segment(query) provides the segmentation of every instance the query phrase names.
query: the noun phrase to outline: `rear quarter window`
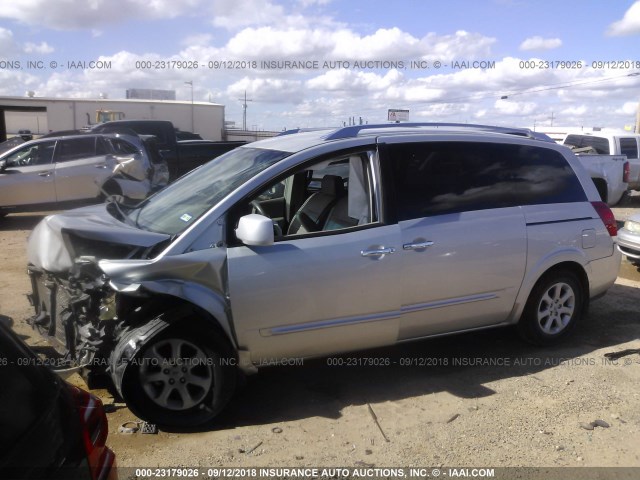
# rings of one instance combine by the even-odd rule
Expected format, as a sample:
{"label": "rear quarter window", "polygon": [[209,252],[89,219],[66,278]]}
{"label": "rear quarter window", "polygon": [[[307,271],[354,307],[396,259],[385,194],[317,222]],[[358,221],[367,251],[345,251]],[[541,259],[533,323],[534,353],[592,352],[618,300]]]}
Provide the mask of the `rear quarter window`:
{"label": "rear quarter window", "polygon": [[518,145],[457,142],[426,142],[421,144],[403,144],[390,146],[383,167],[385,183],[391,198],[395,199],[397,220],[469,211],[537,204],[544,204],[586,201],[586,195],[568,162],[559,152],[546,148]]}

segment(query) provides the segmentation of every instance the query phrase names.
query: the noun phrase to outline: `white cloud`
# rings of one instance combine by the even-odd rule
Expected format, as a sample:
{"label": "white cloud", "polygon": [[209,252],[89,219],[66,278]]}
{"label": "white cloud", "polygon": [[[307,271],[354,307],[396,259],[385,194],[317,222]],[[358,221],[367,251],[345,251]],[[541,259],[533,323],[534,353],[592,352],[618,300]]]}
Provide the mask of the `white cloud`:
{"label": "white cloud", "polygon": [[315,58],[321,58],[331,51],[335,45],[335,41],[329,32],[322,30],[294,29],[278,29],[271,27],[261,27],[259,28],[246,28],[231,38],[223,50],[236,58],[253,59],[265,59],[298,58],[304,60]]}
{"label": "white cloud", "polygon": [[622,19],[612,23],[608,26],[607,34],[611,36],[620,36],[640,34],[640,1],[636,1],[625,13]]}
{"label": "white cloud", "polygon": [[0,57],[11,58],[15,54],[17,46],[13,36],[13,31],[0,27]]}
{"label": "white cloud", "polygon": [[415,112],[415,114],[409,114],[423,121],[431,121],[434,119],[445,119],[449,121],[465,121],[472,109],[471,104],[455,104],[443,103],[426,106],[428,107],[420,109]]}
{"label": "white cloud", "polygon": [[476,33],[459,31],[451,35],[437,35],[431,32],[421,39],[413,36],[396,27],[378,30],[370,35],[362,35],[344,27],[330,29],[325,27],[305,28],[263,26],[246,28],[234,35],[222,50],[238,58],[273,59],[290,58],[319,60],[324,59],[349,61],[366,60],[434,59],[445,60],[477,58],[487,58],[495,39]]}
{"label": "white cloud", "polygon": [[306,86],[310,89],[322,91],[347,92],[351,95],[356,94],[362,95],[367,93],[381,91],[392,86],[403,82],[403,77],[402,73],[394,69],[388,71],[385,75],[381,75],[371,72],[342,69],[331,70],[306,82]]}
{"label": "white cloud", "polygon": [[32,54],[48,54],[53,52],[55,49],[45,42],[37,44],[30,42],[28,42],[23,45],[19,44],[15,39],[12,31],[4,28],[0,27],[0,57],[10,58],[14,58],[19,54],[23,53]]}
{"label": "white cloud", "polygon": [[303,87],[302,82],[295,80],[287,80],[268,78],[253,78],[245,77],[240,80],[228,86],[226,92],[229,97],[239,99],[246,92],[247,98],[251,98],[253,101],[275,103],[299,103],[304,100],[305,94]]}
{"label": "white cloud", "polygon": [[196,46],[201,47],[206,47],[212,42],[213,38],[212,34],[205,33],[197,34],[190,35],[184,38],[180,44],[190,47]]}
{"label": "white cloud", "polygon": [[56,50],[44,41],[39,44],[29,42],[24,45],[24,52],[30,54],[48,54],[52,53]]}
{"label": "white cloud", "polygon": [[[171,0],[67,0],[57,3],[52,9],[51,0],[22,0],[5,2],[0,10],[0,18],[12,19],[31,25],[40,25],[55,29],[66,30],[83,29],[120,22],[126,19],[136,18],[149,19],[174,18],[182,14],[198,11],[206,5],[205,0],[182,0],[178,2]],[[126,17],[122,16],[126,11]]]}
{"label": "white cloud", "polygon": [[566,116],[581,116],[588,112],[589,110],[587,106],[583,104],[583,105],[569,107],[564,109],[560,111],[560,114]]}
{"label": "white cloud", "polygon": [[621,107],[616,110],[616,113],[624,115],[635,115],[637,111],[638,107],[638,102],[636,101],[631,101],[629,102],[625,102]]}
{"label": "white cloud", "polygon": [[525,39],[521,44],[519,48],[524,51],[539,50],[549,50],[559,48],[562,44],[562,40],[558,38],[544,38],[540,36],[536,36]]}
{"label": "white cloud", "polygon": [[491,46],[496,42],[496,38],[491,37],[487,37],[478,33],[468,32],[461,30],[452,35],[440,36],[434,33],[430,33],[421,40],[421,44],[424,52],[422,58],[427,59],[451,61],[456,60],[476,58],[485,58],[489,56],[491,52]]}
{"label": "white cloud", "polygon": [[526,116],[536,112],[537,106],[536,102],[520,102],[500,99],[495,102],[494,106],[496,110],[500,113],[508,115],[519,116]]}
{"label": "white cloud", "polygon": [[213,3],[213,24],[218,27],[229,29],[253,25],[264,25],[273,23],[285,16],[283,7],[264,0],[218,0]]}
{"label": "white cloud", "polygon": [[323,6],[328,4],[333,0],[298,0],[298,3],[302,5],[302,6],[306,8],[315,5]]}

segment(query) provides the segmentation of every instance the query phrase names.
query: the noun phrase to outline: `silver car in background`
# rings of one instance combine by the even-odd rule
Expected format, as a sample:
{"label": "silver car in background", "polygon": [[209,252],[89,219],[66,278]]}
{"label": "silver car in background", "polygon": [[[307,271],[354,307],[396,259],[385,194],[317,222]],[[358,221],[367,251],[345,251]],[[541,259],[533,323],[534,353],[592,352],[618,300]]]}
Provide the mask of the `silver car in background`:
{"label": "silver car in background", "polygon": [[0,155],[0,215],[9,213],[42,209],[58,209],[78,203],[95,203],[106,196],[113,195],[130,200],[142,200],[152,192],[166,185],[168,181],[168,170],[166,164],[154,149],[153,140],[127,134],[82,134],[39,139],[23,143]]}
{"label": "silver car in background", "polygon": [[615,247],[616,223],[611,210],[600,199],[595,186],[570,150],[524,130],[484,126],[439,124],[394,124],[361,126],[286,134],[240,147],[204,165],[134,207],[95,206],[47,217],[33,230],[27,246],[35,314],[30,323],[54,343],[72,365],[108,374],[134,413],[157,424],[187,426],[209,422],[224,408],[235,390],[237,372],[254,373],[259,367],[298,358],[315,357],[500,326],[515,326],[526,341],[549,346],[566,338],[580,322],[590,300],[604,294],[617,277],[621,256]]}
{"label": "silver car in background", "polygon": [[630,216],[625,222],[623,228],[619,229],[617,245],[621,253],[625,255],[630,262],[635,265],[640,266],[640,214],[636,214]]}

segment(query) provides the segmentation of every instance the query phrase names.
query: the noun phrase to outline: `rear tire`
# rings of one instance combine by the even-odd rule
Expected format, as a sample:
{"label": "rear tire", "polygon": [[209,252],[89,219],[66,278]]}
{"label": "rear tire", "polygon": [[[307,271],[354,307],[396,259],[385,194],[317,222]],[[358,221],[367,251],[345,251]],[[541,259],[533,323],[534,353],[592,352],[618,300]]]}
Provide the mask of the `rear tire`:
{"label": "rear tire", "polygon": [[214,331],[187,331],[183,322],[179,322],[149,340],[128,365],[123,377],[122,394],[128,406],[137,416],[157,425],[173,427],[193,427],[209,423],[222,411],[234,393],[236,385],[236,372],[233,352],[227,341]]}
{"label": "rear tire", "polygon": [[542,277],[535,286],[530,295],[521,318],[517,326],[520,336],[526,341],[533,344],[542,346],[555,345],[569,336],[581,318],[585,307],[585,293],[581,283],[574,273],[564,270],[550,272]]}

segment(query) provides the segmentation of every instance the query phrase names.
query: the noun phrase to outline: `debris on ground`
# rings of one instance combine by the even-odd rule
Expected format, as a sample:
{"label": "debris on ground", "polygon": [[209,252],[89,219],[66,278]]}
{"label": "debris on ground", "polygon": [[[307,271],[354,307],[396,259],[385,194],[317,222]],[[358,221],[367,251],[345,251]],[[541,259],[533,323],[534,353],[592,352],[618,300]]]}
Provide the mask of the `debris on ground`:
{"label": "debris on ground", "polygon": [[611,352],[604,354],[605,357],[609,359],[614,360],[630,355],[635,354],[640,354],[640,348],[636,349],[627,349],[616,352]]}
{"label": "debris on ground", "polygon": [[456,420],[460,415],[461,414],[457,413],[452,416],[446,421],[447,424],[452,422]]}
{"label": "debris on ground", "polygon": [[384,432],[378,420],[377,416],[368,402],[367,404],[368,410],[376,425],[383,437],[386,442],[390,442],[390,441]]}

